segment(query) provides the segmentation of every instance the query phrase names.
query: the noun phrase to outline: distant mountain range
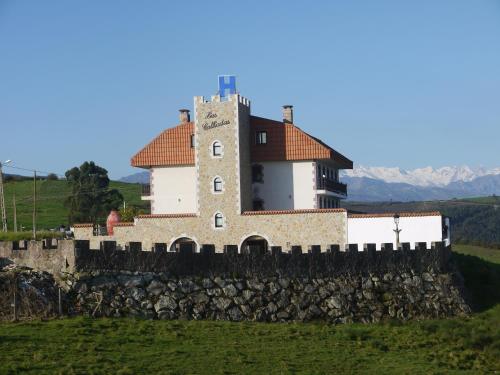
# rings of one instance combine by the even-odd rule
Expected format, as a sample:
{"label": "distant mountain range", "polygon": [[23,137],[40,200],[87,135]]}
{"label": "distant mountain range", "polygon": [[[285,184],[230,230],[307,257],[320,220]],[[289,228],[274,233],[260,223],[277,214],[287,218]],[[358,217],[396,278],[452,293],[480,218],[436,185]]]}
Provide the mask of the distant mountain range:
{"label": "distant mountain range", "polygon": [[415,186],[430,187],[444,187],[455,182],[469,182],[479,177],[490,175],[500,175],[500,168],[484,169],[486,168],[471,168],[467,166],[453,167],[444,167],[435,169],[431,167],[419,168],[411,170],[406,170],[399,168],[377,167],[371,167],[357,166],[352,170],[346,170],[342,172],[342,176],[353,177],[364,177],[377,180],[381,180],[388,183],[403,183]]}
{"label": "distant mountain range", "polygon": [[[481,168],[471,168],[466,166],[456,167],[444,167],[436,169],[430,167],[407,170],[396,168],[359,166],[341,173],[341,180],[348,185],[349,201],[401,201],[442,200],[481,196],[500,195],[500,168],[487,169]],[[149,172],[144,171],[123,178],[119,181],[133,183],[149,183]]]}
{"label": "distant mountain range", "polygon": [[122,178],[118,181],[129,183],[138,183],[145,184],[150,182],[150,172],[146,171],[142,171],[144,172],[139,172]]}
{"label": "distant mountain range", "polygon": [[405,170],[398,168],[374,167],[367,167],[359,166],[341,173],[341,180],[348,185],[349,201],[403,201],[440,200],[481,196],[487,196],[495,194],[500,195],[500,168],[487,169],[481,168],[471,168],[466,166],[456,167],[444,167],[436,169],[429,167],[410,170]]}

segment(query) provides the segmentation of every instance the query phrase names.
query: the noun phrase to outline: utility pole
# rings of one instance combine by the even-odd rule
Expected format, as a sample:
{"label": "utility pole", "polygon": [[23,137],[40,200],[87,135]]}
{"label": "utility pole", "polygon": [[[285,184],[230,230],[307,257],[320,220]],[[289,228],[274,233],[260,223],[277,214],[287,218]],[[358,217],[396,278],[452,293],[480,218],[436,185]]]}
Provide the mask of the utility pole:
{"label": "utility pole", "polygon": [[17,215],[16,198],[15,192],[14,190],[13,197],[13,208],[14,224],[13,222],[14,228],[14,232],[17,232]]}
{"label": "utility pole", "polygon": [[[8,229],[7,226],[7,221],[6,210],[4,194],[3,176],[2,167],[2,163],[0,160],[0,207],[2,223],[2,230],[6,233]],[[6,164],[10,163],[10,160],[8,160],[4,163]]]}
{"label": "utility pole", "polygon": [[33,170],[34,174],[33,197],[33,240],[36,240],[36,179],[37,173],[36,175],[36,170]]}
{"label": "utility pole", "polygon": [[2,218],[2,228],[3,232],[7,232],[7,220],[6,213],[4,196],[3,181],[2,165],[0,161],[0,207]]}

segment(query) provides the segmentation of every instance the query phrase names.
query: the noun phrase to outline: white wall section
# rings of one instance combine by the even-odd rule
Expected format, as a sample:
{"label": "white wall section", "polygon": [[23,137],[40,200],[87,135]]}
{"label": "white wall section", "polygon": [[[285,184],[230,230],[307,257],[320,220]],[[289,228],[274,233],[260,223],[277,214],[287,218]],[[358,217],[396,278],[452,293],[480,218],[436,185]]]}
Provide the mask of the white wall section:
{"label": "white wall section", "polygon": [[152,169],[151,181],[152,209],[152,214],[189,213],[197,213],[196,200],[196,170],[194,166],[175,166],[173,167],[157,167]]}
{"label": "white wall section", "polygon": [[263,166],[263,183],[252,183],[252,189],[254,198],[258,198],[264,200],[264,210],[271,210],[305,209],[314,208],[315,193],[313,180],[314,176],[314,166],[312,161],[298,162],[285,161],[283,162],[265,162],[257,163]]}
{"label": "white wall section", "polygon": [[[358,250],[363,250],[364,243],[376,243],[377,250],[381,250],[381,244],[386,243],[393,243],[394,248],[396,248],[395,219],[391,216],[389,217],[374,217],[366,218],[348,217],[348,234],[347,243],[352,244],[358,244]],[[426,242],[429,249],[432,242],[442,241],[442,216],[402,216],[399,223],[400,235],[400,243],[409,242],[413,250],[416,242]]]}

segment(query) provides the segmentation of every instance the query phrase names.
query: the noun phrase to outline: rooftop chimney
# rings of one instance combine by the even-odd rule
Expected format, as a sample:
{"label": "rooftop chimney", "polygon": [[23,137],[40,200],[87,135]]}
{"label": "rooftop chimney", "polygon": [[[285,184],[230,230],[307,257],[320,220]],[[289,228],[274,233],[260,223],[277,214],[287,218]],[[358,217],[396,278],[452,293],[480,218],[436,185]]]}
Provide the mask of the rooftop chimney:
{"label": "rooftop chimney", "polygon": [[288,123],[293,123],[293,106],[291,105],[283,105],[283,122]]}
{"label": "rooftop chimney", "polygon": [[180,113],[179,118],[181,123],[185,123],[190,122],[190,110],[186,109],[180,109],[179,111]]}

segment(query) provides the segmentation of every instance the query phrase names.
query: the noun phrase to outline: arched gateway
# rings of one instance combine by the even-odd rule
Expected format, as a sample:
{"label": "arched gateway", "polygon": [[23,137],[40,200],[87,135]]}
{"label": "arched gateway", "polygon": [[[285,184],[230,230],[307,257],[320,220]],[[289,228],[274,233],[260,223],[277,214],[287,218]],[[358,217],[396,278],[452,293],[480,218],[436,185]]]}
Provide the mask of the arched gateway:
{"label": "arched gateway", "polygon": [[259,235],[253,235],[246,238],[241,244],[240,249],[240,253],[263,253],[268,250],[269,245],[267,239]]}
{"label": "arched gateway", "polygon": [[172,242],[172,243],[169,249],[169,251],[174,252],[196,252],[197,250],[197,244],[192,238],[186,237],[181,237]]}

